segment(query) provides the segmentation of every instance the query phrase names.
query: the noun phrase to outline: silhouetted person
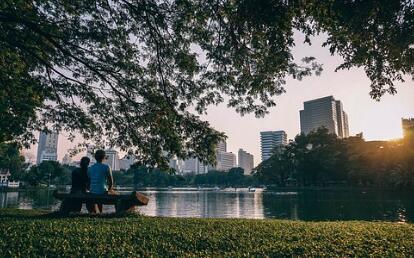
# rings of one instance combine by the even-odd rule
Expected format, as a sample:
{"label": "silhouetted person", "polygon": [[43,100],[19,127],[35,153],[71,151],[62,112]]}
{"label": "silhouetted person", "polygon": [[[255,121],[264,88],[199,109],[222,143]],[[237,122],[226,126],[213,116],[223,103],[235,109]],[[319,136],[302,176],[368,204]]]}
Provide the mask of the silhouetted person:
{"label": "silhouetted person", "polygon": [[91,160],[87,157],[82,157],[80,161],[80,168],[77,168],[72,171],[72,180],[71,193],[78,193],[76,192],[86,193],[89,189],[89,188],[88,167]]}
{"label": "silhouetted person", "polygon": [[[88,191],[90,182],[89,184],[88,172],[88,168],[90,161],[91,160],[87,157],[82,157],[80,161],[80,168],[77,168],[72,171],[72,180],[71,193],[85,193]],[[76,212],[80,212],[82,207],[82,202],[73,202],[71,203],[72,209],[72,211]]]}
{"label": "silhouetted person", "polygon": [[[113,180],[111,168],[106,164],[102,163],[105,158],[106,160],[106,155],[105,151],[101,150],[96,150],[95,155],[96,163],[88,169],[88,175],[90,179],[90,193],[95,194],[106,194],[110,191],[113,191],[112,186],[113,188]],[[102,204],[97,205],[99,212],[102,212]]]}

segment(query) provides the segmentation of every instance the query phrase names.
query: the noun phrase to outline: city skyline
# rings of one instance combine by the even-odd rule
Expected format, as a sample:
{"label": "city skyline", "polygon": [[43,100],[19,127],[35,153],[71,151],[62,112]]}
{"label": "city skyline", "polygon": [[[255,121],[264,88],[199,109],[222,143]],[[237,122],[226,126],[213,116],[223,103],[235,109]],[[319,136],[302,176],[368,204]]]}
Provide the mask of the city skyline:
{"label": "city skyline", "polygon": [[[237,156],[232,152],[227,152],[227,142],[224,140],[218,143],[216,148],[217,162],[217,166],[206,165],[202,163],[196,158],[191,158],[184,160],[170,159],[169,166],[177,170],[178,173],[194,173],[199,174],[206,173],[211,170],[228,171],[229,169],[239,167],[245,169],[245,175],[249,175],[257,164],[253,161],[255,156],[239,147]],[[262,162],[271,156],[270,150],[279,145],[286,145],[288,141],[285,130],[280,130],[276,131],[264,131],[260,132],[261,157]],[[302,117],[307,103],[309,108],[313,108],[316,102],[317,110],[310,110],[313,112],[320,112],[327,107],[333,109],[328,115],[333,117],[333,113],[338,114],[338,105],[340,108],[339,112],[345,116],[346,114],[342,107],[341,101],[336,99],[332,96],[327,96],[321,98],[310,100],[304,102],[304,109],[300,110],[300,122],[302,127]],[[49,153],[45,160],[57,160],[56,150],[58,149],[58,141],[59,133],[47,134],[41,131],[39,134],[39,144],[37,150],[36,164],[39,164],[39,157],[44,158],[38,154],[42,153],[51,148],[55,150],[54,153]],[[119,158],[119,151],[110,148],[105,150],[108,156],[107,164],[114,170],[127,169],[133,164],[133,159],[126,154],[123,158]],[[401,129],[403,132],[403,137],[405,137],[406,131],[414,126],[414,118],[401,118]],[[73,160],[66,152],[61,160],[61,164],[78,165],[79,161]],[[334,129],[330,128],[330,133],[335,133],[340,138],[350,137],[349,132],[342,131],[343,137],[337,134],[341,127],[339,124],[334,123]],[[95,147],[89,144],[84,155],[91,159],[91,165],[95,162],[93,156],[93,151]],[[312,122],[318,124],[312,128],[307,128],[308,132],[304,132],[301,127],[301,132],[306,134],[320,127],[327,127],[323,121]],[[347,118],[341,117],[347,121],[342,124],[342,129],[349,129]],[[363,137],[362,133],[353,135]],[[267,153],[262,153],[267,148]],[[223,155],[228,154],[223,160]],[[224,161],[226,165],[220,163]],[[50,158],[51,154],[54,157]],[[327,103],[332,105],[326,105]],[[263,145],[265,140],[265,146]]]}
{"label": "city skyline", "polygon": [[[277,106],[269,109],[269,113],[263,118],[256,118],[253,113],[242,116],[224,103],[217,106],[209,106],[207,115],[202,115],[203,119],[208,121],[217,130],[224,132],[228,136],[227,143],[228,150],[236,154],[239,147],[247,150],[256,157],[260,157],[260,131],[269,131],[281,129],[287,133],[289,139],[293,139],[300,131],[299,110],[303,108],[303,102],[309,100],[332,95],[336,98],[341,100],[345,107],[349,117],[350,135],[354,135],[362,131],[366,140],[390,140],[402,137],[401,118],[414,117],[414,105],[411,101],[414,97],[414,83],[408,76],[405,83],[395,82],[398,93],[394,95],[384,95],[379,102],[370,98],[369,93],[370,82],[363,69],[342,70],[334,72],[335,68],[341,63],[342,59],[337,56],[331,56],[328,49],[322,48],[321,45],[326,36],[322,34],[314,38],[312,46],[301,45],[295,48],[293,53],[296,58],[312,55],[325,66],[321,76],[312,76],[300,81],[287,78],[286,93],[275,97]],[[63,134],[59,140],[58,160],[62,159],[67,150],[75,146],[80,140],[71,143]],[[303,34],[295,33],[295,41],[303,42]],[[36,146],[33,146],[29,152],[35,155]],[[259,165],[260,159],[255,158],[255,166]]]}
{"label": "city skyline", "polygon": [[[372,99],[369,94],[370,81],[362,68],[346,70],[333,71],[343,61],[341,57],[331,55],[328,50],[321,47],[322,42],[327,37],[323,34],[314,38],[312,46],[301,45],[294,49],[294,56],[298,58],[308,55],[312,55],[325,66],[321,76],[313,76],[300,81],[287,78],[286,93],[276,97],[277,106],[270,109],[268,114],[263,118],[257,119],[252,113],[242,117],[233,110],[227,108],[225,104],[209,108],[209,114],[204,116],[217,130],[225,131],[229,138],[227,142],[229,150],[235,151],[239,148],[248,149],[254,156],[259,157],[260,153],[259,135],[260,131],[283,129],[287,134],[289,139],[293,139],[300,131],[299,110],[303,108],[303,102],[310,100],[332,95],[341,100],[345,106],[351,126],[349,131],[351,136],[363,132],[365,140],[389,140],[402,138],[401,117],[414,117],[414,83],[408,76],[405,83],[395,83],[398,93],[394,95],[384,95],[379,102]],[[302,42],[304,38],[300,33],[295,33],[295,41]],[[259,164],[260,159],[255,159],[255,165]]]}

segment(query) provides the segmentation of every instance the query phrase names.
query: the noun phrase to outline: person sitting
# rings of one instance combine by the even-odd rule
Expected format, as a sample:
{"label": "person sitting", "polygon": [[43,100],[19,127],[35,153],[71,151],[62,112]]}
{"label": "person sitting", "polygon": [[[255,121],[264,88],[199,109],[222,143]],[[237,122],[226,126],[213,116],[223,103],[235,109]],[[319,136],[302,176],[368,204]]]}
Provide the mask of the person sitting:
{"label": "person sitting", "polygon": [[[96,163],[88,169],[88,176],[90,179],[90,193],[95,194],[106,194],[113,191],[113,180],[111,168],[106,164],[103,163],[104,159],[106,159],[106,154],[104,150],[96,150],[95,155]],[[96,212],[102,213],[102,204],[98,204],[94,206],[97,207]]]}
{"label": "person sitting", "polygon": [[89,187],[89,178],[87,173],[90,160],[88,157],[82,157],[80,161],[80,167],[73,170],[72,173],[72,180],[71,193],[76,193],[78,192],[85,193],[88,191]]}
{"label": "person sitting", "polygon": [[[89,179],[87,174],[90,161],[91,160],[87,157],[82,157],[80,161],[80,168],[77,168],[72,171],[72,178],[71,193],[85,193],[88,191],[89,187]],[[80,212],[82,207],[82,202],[72,202],[71,205],[71,211],[76,212]]]}

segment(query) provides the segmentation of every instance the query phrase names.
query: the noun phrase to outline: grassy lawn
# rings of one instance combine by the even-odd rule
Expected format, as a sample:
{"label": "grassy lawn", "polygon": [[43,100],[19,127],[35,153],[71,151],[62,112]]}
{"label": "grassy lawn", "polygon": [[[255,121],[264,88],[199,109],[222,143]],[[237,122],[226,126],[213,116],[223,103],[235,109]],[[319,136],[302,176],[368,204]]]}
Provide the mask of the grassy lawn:
{"label": "grassy lawn", "polygon": [[24,211],[5,209],[0,211],[0,256],[4,257],[23,256],[27,257],[46,256],[54,257],[59,256],[75,257],[84,256],[114,256],[118,257],[135,256],[194,257],[207,256],[211,257],[270,256],[322,256],[333,257],[356,256],[407,256],[414,255],[414,224],[405,224],[374,222],[306,222],[275,220],[213,219],[157,218],[132,215],[121,217],[92,217],[85,215],[62,218],[39,211]]}

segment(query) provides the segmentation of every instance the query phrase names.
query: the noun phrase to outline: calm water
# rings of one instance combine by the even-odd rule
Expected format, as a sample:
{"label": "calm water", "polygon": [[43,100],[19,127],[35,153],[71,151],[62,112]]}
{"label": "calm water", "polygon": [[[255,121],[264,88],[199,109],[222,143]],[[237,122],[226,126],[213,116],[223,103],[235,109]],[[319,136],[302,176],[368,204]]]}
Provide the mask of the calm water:
{"label": "calm water", "polygon": [[[141,213],[151,216],[186,217],[216,217],[239,218],[253,218],[257,219],[270,218],[276,218],[311,221],[340,220],[377,220],[407,222],[414,222],[414,199],[411,194],[399,194],[376,192],[309,191],[289,192],[264,192],[259,189],[255,192],[249,192],[245,189],[219,190],[175,189],[167,190],[154,189],[140,191],[151,197],[148,206],[138,208]],[[51,196],[52,191],[42,190],[35,191],[11,192],[0,192],[0,208],[8,207],[13,208],[27,209],[38,208],[54,210],[58,209],[60,203]],[[113,211],[112,206],[106,206],[105,212]]]}

